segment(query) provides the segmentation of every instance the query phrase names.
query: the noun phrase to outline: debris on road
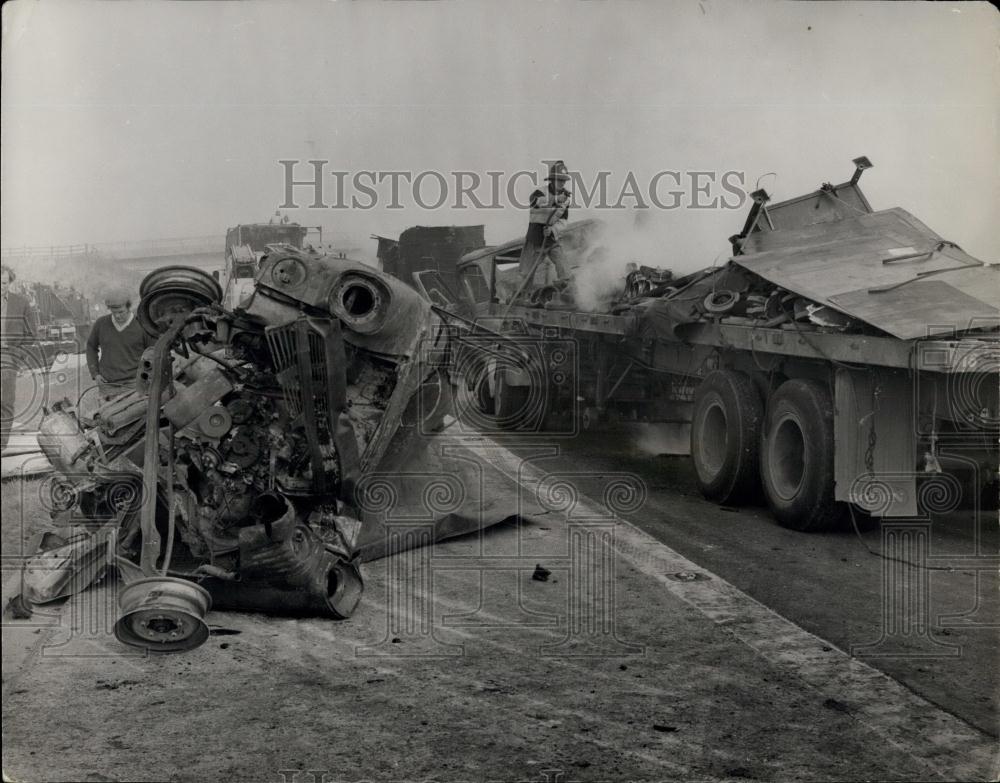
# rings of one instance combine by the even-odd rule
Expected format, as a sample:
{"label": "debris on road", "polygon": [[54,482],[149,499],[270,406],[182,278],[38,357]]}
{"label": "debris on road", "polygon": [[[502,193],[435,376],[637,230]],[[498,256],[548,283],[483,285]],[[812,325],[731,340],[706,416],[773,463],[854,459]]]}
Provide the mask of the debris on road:
{"label": "debris on road", "polygon": [[47,604],[66,597],[87,587],[104,577],[110,561],[108,555],[108,536],[111,532],[111,526],[103,525],[92,531],[76,526],[66,538],[49,531],[42,532],[35,548],[40,552],[24,564],[21,575],[22,593],[11,599],[11,605],[15,617],[27,618],[31,616],[33,606]]}
{"label": "debris on road", "polygon": [[[147,275],[140,290],[139,322],[158,342],[143,355],[134,390],[111,400],[87,416],[66,399],[50,407],[40,425],[39,444],[60,476],[51,491],[63,501],[75,537],[63,547],[41,553],[24,564],[27,603],[42,603],[83,589],[109,568],[116,568],[123,582],[116,636],[125,643],[155,651],[185,650],[200,645],[210,634],[204,618],[211,607],[346,618],[356,610],[363,590],[360,562],[502,521],[481,516],[481,497],[464,491],[467,467],[434,453],[430,446],[452,409],[451,381],[440,357],[449,355],[449,335],[427,301],[403,283],[357,261],[274,244],[260,262],[252,293],[231,310],[220,306],[220,285],[202,270],[186,267],[165,267]],[[431,508],[431,531],[421,537],[389,535],[385,513],[408,507]],[[434,476],[454,476],[458,487],[388,479],[380,471],[399,471],[414,462],[437,469]],[[451,492],[457,503],[438,503]]]}
{"label": "debris on road", "polygon": [[673,581],[684,582],[705,581],[710,579],[710,577],[704,573],[692,571],[682,571],[668,574],[667,577]]}

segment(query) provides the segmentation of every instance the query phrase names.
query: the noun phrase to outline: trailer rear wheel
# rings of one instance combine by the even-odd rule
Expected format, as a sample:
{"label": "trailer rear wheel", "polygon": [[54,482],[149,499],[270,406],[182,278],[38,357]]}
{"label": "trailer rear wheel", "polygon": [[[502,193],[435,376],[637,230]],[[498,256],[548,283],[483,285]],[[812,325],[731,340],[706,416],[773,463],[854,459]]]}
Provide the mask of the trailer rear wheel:
{"label": "trailer rear wheel", "polygon": [[500,429],[509,430],[525,429],[532,418],[528,406],[531,388],[527,386],[519,386],[510,384],[507,380],[505,371],[499,368],[495,374],[495,387],[493,399],[496,424]]}
{"label": "trailer rear wheel", "polygon": [[763,407],[760,395],[749,376],[740,372],[729,370],[711,372],[703,381],[696,392],[691,430],[691,453],[700,489],[706,498],[719,503],[729,503],[748,499],[756,495],[759,487],[759,457],[760,429],[763,418]]}
{"label": "trailer rear wheel", "polygon": [[842,519],[846,507],[834,499],[834,440],[833,407],[829,391],[822,384],[811,380],[793,379],[782,384],[769,400],[761,449],[761,475],[764,492],[773,514],[782,525],[800,531],[815,531],[832,527]]}
{"label": "trailer rear wheel", "polygon": [[477,376],[473,383],[473,398],[478,412],[483,415],[490,416],[494,414],[495,403],[490,391],[490,386],[487,371],[482,371]]}

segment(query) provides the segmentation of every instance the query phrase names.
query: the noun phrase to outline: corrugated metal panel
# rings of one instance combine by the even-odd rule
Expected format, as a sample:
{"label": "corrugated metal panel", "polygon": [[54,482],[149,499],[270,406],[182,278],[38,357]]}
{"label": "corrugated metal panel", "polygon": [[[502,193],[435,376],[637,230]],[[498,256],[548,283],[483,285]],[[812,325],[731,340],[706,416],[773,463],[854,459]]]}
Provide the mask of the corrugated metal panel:
{"label": "corrugated metal panel", "polygon": [[851,315],[903,340],[948,333],[967,324],[971,318],[1000,320],[1000,266],[988,266],[951,245],[935,250],[942,238],[904,210],[896,208],[845,220],[771,234],[774,238],[783,233],[781,248],[735,257],[733,262],[788,290]]}

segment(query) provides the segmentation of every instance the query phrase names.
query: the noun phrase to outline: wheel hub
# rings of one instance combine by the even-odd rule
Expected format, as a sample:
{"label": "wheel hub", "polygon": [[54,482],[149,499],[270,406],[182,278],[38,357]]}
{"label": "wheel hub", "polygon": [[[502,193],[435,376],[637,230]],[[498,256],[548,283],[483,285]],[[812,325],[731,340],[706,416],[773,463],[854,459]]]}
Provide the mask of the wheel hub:
{"label": "wheel hub", "polygon": [[786,416],[776,426],[773,438],[773,444],[769,453],[770,471],[775,492],[784,500],[789,500],[795,497],[800,490],[805,472],[805,442],[801,426],[793,416]]}
{"label": "wheel hub", "polygon": [[201,645],[210,635],[204,619],[211,605],[211,597],[205,589],[194,583],[170,577],[150,577],[127,584],[121,590],[119,597],[121,615],[115,626],[115,635],[121,642],[153,652],[174,652],[190,650]]}

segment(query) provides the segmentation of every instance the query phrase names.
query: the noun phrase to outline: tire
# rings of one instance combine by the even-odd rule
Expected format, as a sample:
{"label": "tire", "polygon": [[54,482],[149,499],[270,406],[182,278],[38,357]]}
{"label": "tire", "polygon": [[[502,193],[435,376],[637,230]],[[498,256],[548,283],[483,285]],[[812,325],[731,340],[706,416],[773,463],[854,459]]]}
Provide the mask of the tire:
{"label": "tire", "polygon": [[213,277],[199,268],[183,266],[168,266],[153,271],[144,278],[140,287],[140,300],[136,312],[137,319],[148,335],[156,337],[167,330],[170,318],[220,301],[223,293],[219,284]]}
{"label": "tire", "polygon": [[473,396],[478,412],[486,416],[492,416],[495,412],[495,405],[494,400],[490,393],[489,385],[487,376],[484,371],[474,382]]}
{"label": "tire", "polygon": [[759,458],[760,432],[763,419],[763,406],[760,395],[749,376],[743,373],[730,370],[713,371],[703,381],[696,392],[691,427],[691,454],[701,492],[707,499],[724,504],[747,500],[759,496]]}
{"label": "tire", "polygon": [[495,416],[498,428],[506,430],[515,430],[524,428],[526,421],[526,409],[529,399],[530,387],[524,386],[515,386],[507,383],[505,372],[501,369],[496,371],[495,392],[493,399]]}
{"label": "tire", "polygon": [[829,391],[822,384],[811,380],[793,379],[782,384],[769,400],[761,449],[761,478],[765,496],[775,518],[783,526],[800,531],[819,531],[836,526],[844,517],[846,505],[834,500],[834,438],[833,407]]}

